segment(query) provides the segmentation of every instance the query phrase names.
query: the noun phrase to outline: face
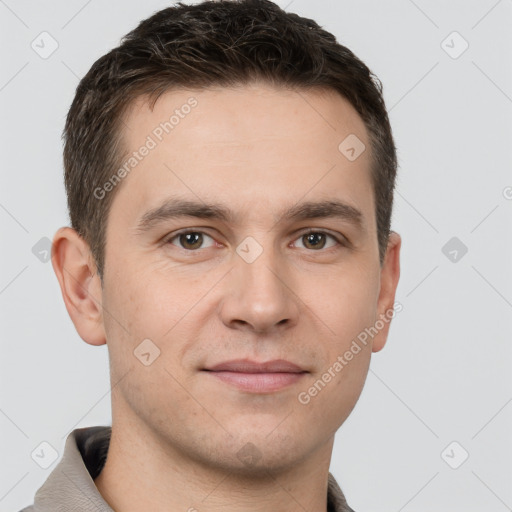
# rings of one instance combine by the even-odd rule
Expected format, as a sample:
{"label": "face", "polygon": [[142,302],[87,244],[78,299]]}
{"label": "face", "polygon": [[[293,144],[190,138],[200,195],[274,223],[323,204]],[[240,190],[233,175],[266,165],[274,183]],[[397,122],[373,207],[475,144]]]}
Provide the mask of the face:
{"label": "face", "polygon": [[[138,155],[116,190],[107,225],[104,284],[102,292],[103,324],[110,356],[113,392],[113,421],[144,431],[170,452],[178,453],[212,466],[255,472],[258,467],[284,468],[331,445],[334,434],[352,410],[362,390],[372,353],[384,344],[385,332],[354,347],[354,340],[393,304],[394,287],[383,288],[383,272],[379,260],[370,167],[370,144],[364,123],[347,101],[333,93],[283,91],[260,84],[238,88],[166,92],[151,111],[141,97],[125,116],[126,162],[136,150]],[[340,142],[353,133],[367,148],[354,161],[339,149]],[[260,368],[257,376],[247,364],[285,360],[297,367]],[[242,359],[241,365],[213,371],[216,365]]]}

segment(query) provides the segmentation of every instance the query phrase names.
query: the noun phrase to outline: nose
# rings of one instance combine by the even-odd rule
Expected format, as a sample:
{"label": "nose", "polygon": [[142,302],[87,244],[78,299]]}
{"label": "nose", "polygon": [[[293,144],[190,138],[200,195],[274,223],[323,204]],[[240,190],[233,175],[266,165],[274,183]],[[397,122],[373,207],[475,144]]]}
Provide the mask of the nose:
{"label": "nose", "polygon": [[233,257],[234,261],[234,268],[228,275],[229,282],[225,289],[225,295],[221,308],[221,314],[222,320],[226,326],[257,333],[269,333],[293,327],[298,322],[300,301],[293,289],[292,277],[285,261],[279,258],[272,249],[264,249],[255,261],[249,262],[235,253]]}

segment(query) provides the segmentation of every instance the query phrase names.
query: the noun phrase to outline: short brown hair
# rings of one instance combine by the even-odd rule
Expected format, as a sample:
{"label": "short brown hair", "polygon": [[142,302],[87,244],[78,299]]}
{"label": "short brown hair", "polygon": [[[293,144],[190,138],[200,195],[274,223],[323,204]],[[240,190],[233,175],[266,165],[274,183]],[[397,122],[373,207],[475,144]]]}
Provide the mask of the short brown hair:
{"label": "short brown hair", "polygon": [[302,90],[313,88],[334,90],[347,99],[360,115],[369,133],[372,159],[371,172],[376,209],[376,218],[380,263],[382,264],[389,237],[397,164],[396,151],[382,93],[382,84],[363,62],[314,21],[285,11],[269,0],[220,0],[191,5],[180,3],[155,13],[122,38],[121,44],[97,60],[80,82],[67,117],[63,134],[65,181],[71,225],[88,244],[95,260],[99,276],[103,280],[106,224],[115,189],[99,201],[92,192],[107,182],[119,165],[123,151],[122,129],[123,115],[137,97],[147,95],[151,110],[160,95],[169,90],[182,88],[201,89],[213,86],[234,86],[262,80],[273,85]]}

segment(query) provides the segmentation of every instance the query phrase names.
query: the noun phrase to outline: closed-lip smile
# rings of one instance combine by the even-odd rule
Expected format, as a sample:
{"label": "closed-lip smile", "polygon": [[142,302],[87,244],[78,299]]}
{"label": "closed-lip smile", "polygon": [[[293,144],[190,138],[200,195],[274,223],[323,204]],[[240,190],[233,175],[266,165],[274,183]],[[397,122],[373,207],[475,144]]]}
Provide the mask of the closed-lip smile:
{"label": "closed-lip smile", "polygon": [[270,393],[291,385],[299,380],[308,372],[296,364],[286,360],[282,359],[273,360],[265,362],[258,362],[247,359],[235,359],[237,360],[226,361],[204,369],[204,371],[226,383],[244,391],[255,393]]}

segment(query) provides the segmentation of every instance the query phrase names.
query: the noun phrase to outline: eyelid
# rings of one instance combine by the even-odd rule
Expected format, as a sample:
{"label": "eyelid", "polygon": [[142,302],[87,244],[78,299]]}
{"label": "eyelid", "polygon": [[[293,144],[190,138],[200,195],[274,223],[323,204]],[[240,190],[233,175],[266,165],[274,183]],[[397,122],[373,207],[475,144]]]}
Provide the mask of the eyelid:
{"label": "eyelid", "polygon": [[[301,230],[295,235],[294,242],[298,239],[309,234],[318,234],[316,233],[324,234],[330,237],[335,240],[337,246],[344,246],[348,246],[349,242],[344,236],[338,233],[334,233],[329,230],[324,229],[320,228],[306,228],[305,230]],[[335,246],[323,250],[321,249],[317,251],[311,251],[314,252],[324,252],[328,250],[337,247]]]}
{"label": "eyelid", "polygon": [[[170,234],[162,239],[162,245],[166,245],[169,244],[174,245],[170,242],[181,235],[192,233],[199,233],[205,235],[209,237],[213,240],[215,244],[220,243],[211,235],[207,233],[209,232],[204,231],[204,228],[184,228],[184,229],[170,233]],[[197,252],[200,250],[194,250],[196,251],[186,249],[182,247],[174,246],[183,251],[190,252]]]}

